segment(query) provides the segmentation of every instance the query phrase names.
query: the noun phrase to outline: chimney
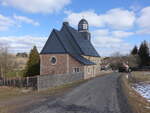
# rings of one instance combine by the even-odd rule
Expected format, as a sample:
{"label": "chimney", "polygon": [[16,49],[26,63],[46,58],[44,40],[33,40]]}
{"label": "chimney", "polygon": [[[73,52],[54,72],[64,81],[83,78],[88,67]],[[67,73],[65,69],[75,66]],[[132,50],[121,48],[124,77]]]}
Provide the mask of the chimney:
{"label": "chimney", "polygon": [[69,26],[69,22],[63,22],[63,25]]}

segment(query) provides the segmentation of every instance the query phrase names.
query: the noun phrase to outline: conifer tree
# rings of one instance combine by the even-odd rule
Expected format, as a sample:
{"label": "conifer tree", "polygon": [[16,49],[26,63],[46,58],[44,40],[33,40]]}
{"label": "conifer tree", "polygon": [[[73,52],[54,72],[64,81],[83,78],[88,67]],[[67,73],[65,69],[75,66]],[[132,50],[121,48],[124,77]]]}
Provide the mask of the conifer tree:
{"label": "conifer tree", "polygon": [[40,73],[40,59],[38,51],[35,45],[32,50],[31,48],[31,50],[29,55],[29,59],[26,66],[25,73],[26,78],[28,76],[33,76],[41,74]]}
{"label": "conifer tree", "polygon": [[138,54],[138,50],[137,46],[134,46],[133,50],[131,52],[132,55],[137,55]]}
{"label": "conifer tree", "polygon": [[141,64],[140,62],[140,66],[148,66],[149,64],[149,54],[150,56],[149,51],[148,45],[146,41],[145,41],[141,43],[138,54],[140,58]]}

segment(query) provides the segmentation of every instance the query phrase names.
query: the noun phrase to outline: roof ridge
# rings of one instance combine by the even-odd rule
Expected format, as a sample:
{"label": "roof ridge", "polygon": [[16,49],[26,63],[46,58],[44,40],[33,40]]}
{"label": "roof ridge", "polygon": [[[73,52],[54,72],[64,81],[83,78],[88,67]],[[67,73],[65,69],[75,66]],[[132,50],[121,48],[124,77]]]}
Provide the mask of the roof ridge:
{"label": "roof ridge", "polygon": [[75,40],[73,35],[68,28],[69,27],[70,27],[75,30],[75,29],[70,26],[65,26],[66,28],[73,38],[73,39],[78,46],[82,54],[83,53],[84,53],[79,45],[76,40]]}

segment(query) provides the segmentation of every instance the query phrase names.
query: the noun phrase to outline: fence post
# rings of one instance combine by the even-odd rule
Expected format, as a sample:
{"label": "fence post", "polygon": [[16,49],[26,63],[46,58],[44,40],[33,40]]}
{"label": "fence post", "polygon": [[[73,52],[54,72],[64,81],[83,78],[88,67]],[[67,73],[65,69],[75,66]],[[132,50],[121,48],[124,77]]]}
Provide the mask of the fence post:
{"label": "fence post", "polygon": [[37,91],[39,91],[39,76],[37,76],[37,85],[36,88],[37,86]]}
{"label": "fence post", "polygon": [[27,82],[26,89],[28,87],[29,77],[27,77]]}

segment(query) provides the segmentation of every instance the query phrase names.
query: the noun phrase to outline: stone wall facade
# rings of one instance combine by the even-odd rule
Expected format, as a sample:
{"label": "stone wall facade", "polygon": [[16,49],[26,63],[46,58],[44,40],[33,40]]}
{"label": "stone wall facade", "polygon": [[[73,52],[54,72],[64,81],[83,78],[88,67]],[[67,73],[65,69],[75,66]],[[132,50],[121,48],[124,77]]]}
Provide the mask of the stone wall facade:
{"label": "stone wall facade", "polygon": [[64,74],[52,75],[48,75],[38,76],[37,81],[37,89],[38,91],[43,90],[54,87],[59,86],[64,84],[69,83],[80,80],[84,79],[84,73],[82,72],[78,73]]}
{"label": "stone wall facade", "polygon": [[100,73],[100,69],[101,59],[100,57],[86,56],[82,56],[85,58],[97,64],[95,65],[84,66],[84,71],[85,79],[92,78],[90,77],[95,77]]}
{"label": "stone wall facade", "polygon": [[[50,74],[48,75],[59,74],[65,74],[67,71],[67,54],[44,54],[40,55],[40,75],[46,75]],[[55,65],[51,64],[50,60],[52,57],[56,57],[57,60]]]}
{"label": "stone wall facade", "polygon": [[[41,55],[40,56],[40,75],[47,75],[62,74],[71,73],[73,72],[73,68],[79,68],[81,73],[82,71],[83,73],[84,69],[83,65],[68,54],[43,54]],[[52,64],[50,61],[52,57],[55,57],[56,59],[56,64]]]}
{"label": "stone wall facade", "polygon": [[[89,60],[96,63],[96,65],[84,65],[82,64],[78,61],[68,54],[43,54],[41,55],[40,56],[40,62],[41,60],[40,67],[40,75],[42,76],[38,76],[37,81],[37,88],[38,90],[42,90],[53,87],[65,84],[66,83],[72,82],[84,79],[89,79],[87,78],[95,77],[100,71],[100,63],[101,61],[99,57],[83,56],[84,57]],[[56,58],[55,64],[52,63],[51,60],[53,57]],[[74,69],[77,68],[79,69],[79,72],[75,72]]]}
{"label": "stone wall facade", "polygon": [[[78,61],[68,54],[43,54],[41,55],[40,56],[41,61],[40,66],[40,75],[53,75],[62,74],[77,73],[75,74],[82,72],[84,72],[84,79],[88,79],[89,78],[94,77],[100,73],[100,65],[101,61],[100,57],[84,56],[82,56],[89,60],[97,64],[95,65],[84,65],[82,64]],[[56,58],[56,64],[52,64],[50,60],[53,56],[54,57]],[[79,68],[79,72],[74,72],[74,68]]]}

